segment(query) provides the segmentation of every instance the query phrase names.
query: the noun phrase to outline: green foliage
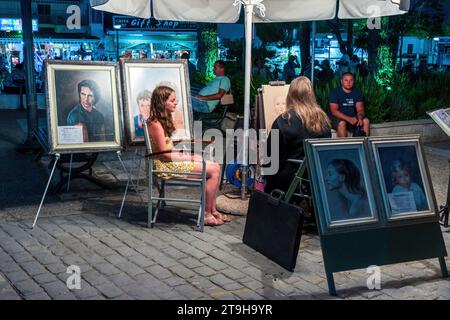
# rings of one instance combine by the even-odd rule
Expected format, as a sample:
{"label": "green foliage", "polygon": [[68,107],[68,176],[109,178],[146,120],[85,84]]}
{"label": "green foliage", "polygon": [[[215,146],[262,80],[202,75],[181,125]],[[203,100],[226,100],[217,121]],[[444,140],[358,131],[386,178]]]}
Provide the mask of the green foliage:
{"label": "green foliage", "polygon": [[389,90],[390,90],[392,83],[392,79],[394,72],[394,68],[390,56],[389,47],[385,46],[378,47],[377,63],[379,67],[376,73],[375,78],[377,83],[381,86]]}
{"label": "green foliage", "polygon": [[218,58],[218,47],[217,36],[218,34],[216,29],[206,29],[201,32],[201,40],[205,47],[205,55],[206,73],[205,78],[209,81],[214,77],[213,68],[215,62]]}

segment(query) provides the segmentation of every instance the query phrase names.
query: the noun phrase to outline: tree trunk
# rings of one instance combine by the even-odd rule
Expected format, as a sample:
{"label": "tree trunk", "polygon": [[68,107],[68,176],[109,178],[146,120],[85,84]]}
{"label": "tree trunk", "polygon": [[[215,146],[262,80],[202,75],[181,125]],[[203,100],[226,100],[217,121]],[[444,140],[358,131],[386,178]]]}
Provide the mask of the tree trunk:
{"label": "tree trunk", "polygon": [[[343,41],[342,36],[340,30],[340,22],[336,17],[335,19],[327,21],[333,33],[336,37],[338,41],[340,49],[341,48],[343,47],[346,48],[346,43]],[[345,51],[346,53],[346,49],[344,49]]]}
{"label": "tree trunk", "polygon": [[347,34],[346,49],[347,53],[351,59],[352,55],[353,57],[353,20],[348,20],[347,23]]}
{"label": "tree trunk", "polygon": [[304,75],[303,72],[308,64],[310,64],[311,59],[310,48],[311,43],[310,39],[311,31],[311,22],[303,22],[302,24],[300,41],[301,59],[302,75]]}
{"label": "tree trunk", "polygon": [[378,68],[377,61],[377,53],[380,42],[380,37],[379,30],[375,29],[370,29],[372,30],[368,30],[368,64],[370,72],[372,73],[376,72]]}

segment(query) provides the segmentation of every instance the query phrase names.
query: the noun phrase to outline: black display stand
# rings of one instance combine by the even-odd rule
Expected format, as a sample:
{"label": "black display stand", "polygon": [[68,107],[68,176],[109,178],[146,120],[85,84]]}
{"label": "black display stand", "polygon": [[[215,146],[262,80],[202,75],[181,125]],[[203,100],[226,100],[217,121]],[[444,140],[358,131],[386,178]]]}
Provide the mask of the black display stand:
{"label": "black display stand", "polygon": [[320,235],[321,244],[329,291],[330,295],[337,295],[334,282],[333,273],[355,269],[359,269],[366,268],[371,265],[375,265],[379,266],[398,263],[435,258],[439,259],[441,271],[444,278],[448,277],[448,273],[445,260],[447,254],[444,241],[440,227],[438,223],[434,222],[432,223],[416,224],[358,231],[328,235]]}
{"label": "black display stand", "polygon": [[[447,196],[446,204],[445,205],[440,207],[440,211],[439,212],[440,216],[440,220],[442,224],[445,228],[448,228],[449,226],[449,220],[450,200],[450,173],[449,175],[449,179],[448,183]],[[450,164],[450,160],[449,158],[449,162]]]}

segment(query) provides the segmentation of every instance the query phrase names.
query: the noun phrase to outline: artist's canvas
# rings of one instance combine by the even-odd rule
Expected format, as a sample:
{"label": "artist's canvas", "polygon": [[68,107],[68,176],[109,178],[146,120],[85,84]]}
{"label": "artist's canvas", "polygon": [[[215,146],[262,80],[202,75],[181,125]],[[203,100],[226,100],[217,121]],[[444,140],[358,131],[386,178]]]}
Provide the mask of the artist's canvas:
{"label": "artist's canvas", "polygon": [[264,116],[265,128],[268,130],[270,130],[275,119],[286,110],[286,100],[289,88],[289,85],[276,86],[264,85],[262,87],[262,95]]}

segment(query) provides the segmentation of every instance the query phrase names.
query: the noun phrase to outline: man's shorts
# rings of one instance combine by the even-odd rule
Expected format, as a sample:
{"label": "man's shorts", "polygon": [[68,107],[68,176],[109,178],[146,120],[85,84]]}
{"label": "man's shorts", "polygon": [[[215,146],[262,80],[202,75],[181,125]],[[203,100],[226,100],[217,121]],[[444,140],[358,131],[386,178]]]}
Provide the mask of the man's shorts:
{"label": "man's shorts", "polygon": [[[337,130],[339,122],[344,121],[344,120],[339,119],[333,116],[330,116],[331,123],[334,130]],[[352,132],[354,132],[356,128],[356,126],[349,124],[351,123],[346,122],[346,125],[347,131]]]}

